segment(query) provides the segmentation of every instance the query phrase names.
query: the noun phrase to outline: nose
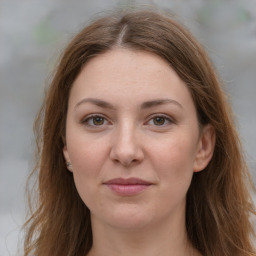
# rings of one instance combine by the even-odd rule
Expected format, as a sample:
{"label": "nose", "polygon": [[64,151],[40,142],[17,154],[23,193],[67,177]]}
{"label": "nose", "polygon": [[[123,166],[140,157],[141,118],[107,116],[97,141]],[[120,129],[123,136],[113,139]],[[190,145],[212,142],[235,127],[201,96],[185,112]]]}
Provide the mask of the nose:
{"label": "nose", "polygon": [[136,128],[131,125],[122,125],[124,126],[120,127],[114,135],[113,142],[111,150],[110,155],[111,160],[124,166],[128,167],[134,164],[137,164],[143,161],[144,157],[144,153],[142,148],[141,146],[141,142],[138,137],[137,135]]}

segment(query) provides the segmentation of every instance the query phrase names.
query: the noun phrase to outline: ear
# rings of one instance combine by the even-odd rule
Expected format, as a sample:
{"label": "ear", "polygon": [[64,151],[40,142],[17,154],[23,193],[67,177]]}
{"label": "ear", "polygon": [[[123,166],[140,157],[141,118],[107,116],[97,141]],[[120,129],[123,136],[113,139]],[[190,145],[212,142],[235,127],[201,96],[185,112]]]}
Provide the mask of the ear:
{"label": "ear", "polygon": [[215,131],[214,127],[210,124],[207,124],[202,128],[198,143],[197,151],[196,153],[194,165],[194,172],[199,172],[205,169],[212,158],[215,146],[215,142],[216,138]]}
{"label": "ear", "polygon": [[68,150],[66,144],[65,144],[63,148],[63,153],[66,163],[67,169],[72,172],[71,166],[72,167],[69,156]]}

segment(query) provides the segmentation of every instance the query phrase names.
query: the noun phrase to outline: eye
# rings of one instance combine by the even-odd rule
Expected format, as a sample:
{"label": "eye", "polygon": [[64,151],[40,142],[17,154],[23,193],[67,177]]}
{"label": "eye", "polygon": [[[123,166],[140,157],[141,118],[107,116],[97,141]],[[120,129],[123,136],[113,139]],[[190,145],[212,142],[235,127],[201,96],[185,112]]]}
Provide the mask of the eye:
{"label": "eye", "polygon": [[165,126],[169,124],[174,123],[174,122],[170,117],[163,115],[159,115],[155,116],[148,121],[149,126],[150,125],[159,126]]}
{"label": "eye", "polygon": [[84,124],[88,126],[94,127],[97,126],[102,126],[108,124],[108,122],[105,117],[98,115],[92,115],[87,117],[81,122]]}
{"label": "eye", "polygon": [[153,118],[153,121],[154,125],[164,125],[166,121],[166,118],[162,117],[157,117]]}

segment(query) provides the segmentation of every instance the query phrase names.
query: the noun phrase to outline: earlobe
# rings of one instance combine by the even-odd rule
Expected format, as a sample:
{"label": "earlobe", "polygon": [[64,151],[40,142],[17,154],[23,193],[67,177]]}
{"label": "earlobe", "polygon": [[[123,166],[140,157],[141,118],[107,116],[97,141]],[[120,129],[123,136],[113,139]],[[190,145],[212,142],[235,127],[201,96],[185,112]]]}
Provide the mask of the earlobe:
{"label": "earlobe", "polygon": [[72,164],[71,164],[68,152],[67,147],[65,144],[63,148],[63,153],[66,163],[67,169],[72,172]]}
{"label": "earlobe", "polygon": [[213,155],[215,144],[216,136],[214,127],[211,124],[207,124],[207,125],[203,127],[201,133],[198,144],[198,147],[195,159],[194,166],[194,172],[199,172],[205,169],[210,161]]}

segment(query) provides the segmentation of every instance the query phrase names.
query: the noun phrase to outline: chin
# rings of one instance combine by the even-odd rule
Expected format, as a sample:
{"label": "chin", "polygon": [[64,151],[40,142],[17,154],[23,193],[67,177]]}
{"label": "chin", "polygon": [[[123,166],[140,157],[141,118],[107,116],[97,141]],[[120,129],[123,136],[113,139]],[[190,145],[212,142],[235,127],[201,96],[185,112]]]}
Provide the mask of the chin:
{"label": "chin", "polygon": [[108,221],[110,225],[116,228],[127,229],[127,230],[132,229],[130,230],[144,228],[151,223],[152,223],[152,216],[148,213],[150,212],[142,209],[137,209],[140,207],[132,205],[131,205],[124,207],[124,206],[114,210],[106,221]]}

